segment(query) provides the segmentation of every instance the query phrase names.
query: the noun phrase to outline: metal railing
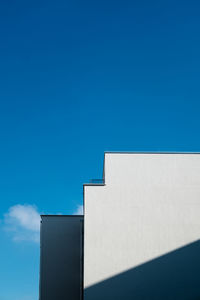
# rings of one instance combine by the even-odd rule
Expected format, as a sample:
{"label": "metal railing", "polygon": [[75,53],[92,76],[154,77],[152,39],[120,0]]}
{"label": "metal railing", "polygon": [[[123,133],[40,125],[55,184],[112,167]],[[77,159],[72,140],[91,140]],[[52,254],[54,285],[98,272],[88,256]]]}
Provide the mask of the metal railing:
{"label": "metal railing", "polygon": [[104,179],[92,179],[91,178],[90,183],[95,184],[104,184]]}

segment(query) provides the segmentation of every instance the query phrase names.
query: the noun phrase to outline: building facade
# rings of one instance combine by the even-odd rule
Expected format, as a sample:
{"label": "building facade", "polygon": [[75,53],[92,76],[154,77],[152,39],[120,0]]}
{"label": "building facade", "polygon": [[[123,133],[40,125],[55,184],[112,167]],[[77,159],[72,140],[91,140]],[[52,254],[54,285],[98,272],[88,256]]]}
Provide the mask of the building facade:
{"label": "building facade", "polygon": [[124,299],[129,300],[133,299],[137,300],[150,299],[154,300],[167,299],[200,299],[200,167],[200,155],[195,153],[105,153],[103,177],[102,183],[84,184],[84,243],[81,251],[83,259],[78,258],[80,265],[80,281],[82,281],[83,291],[80,295],[85,300],[119,300]]}
{"label": "building facade", "polygon": [[44,300],[49,300],[68,299],[79,300],[83,298],[83,280],[82,276],[83,272],[82,267],[83,255],[82,251],[83,237],[83,216],[44,215],[43,215],[41,217],[41,226],[40,265],[40,284],[39,299]]}

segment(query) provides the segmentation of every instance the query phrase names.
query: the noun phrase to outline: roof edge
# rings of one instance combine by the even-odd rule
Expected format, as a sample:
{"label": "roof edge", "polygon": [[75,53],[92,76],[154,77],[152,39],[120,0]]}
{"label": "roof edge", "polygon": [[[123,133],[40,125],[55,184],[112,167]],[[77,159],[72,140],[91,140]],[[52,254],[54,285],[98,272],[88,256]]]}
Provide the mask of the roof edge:
{"label": "roof edge", "polygon": [[104,155],[107,154],[200,154],[200,150],[198,153],[198,151],[194,152],[196,151],[181,151],[183,152],[179,151],[106,151],[105,150]]}
{"label": "roof edge", "polygon": [[61,215],[49,214],[51,215],[45,214],[47,215],[43,214],[39,216],[42,217],[82,217],[85,215]]}

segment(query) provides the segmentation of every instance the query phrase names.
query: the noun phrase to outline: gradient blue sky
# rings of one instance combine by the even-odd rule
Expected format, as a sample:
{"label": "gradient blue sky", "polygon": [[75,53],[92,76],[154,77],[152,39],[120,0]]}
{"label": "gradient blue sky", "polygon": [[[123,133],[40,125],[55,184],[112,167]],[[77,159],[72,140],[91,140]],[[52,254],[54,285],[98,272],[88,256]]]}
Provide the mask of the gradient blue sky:
{"label": "gradient blue sky", "polygon": [[28,240],[13,240],[18,229],[13,224],[13,228],[7,228],[5,215],[15,205],[34,205],[39,213],[73,213],[82,202],[82,184],[92,178],[102,178],[103,155],[105,150],[130,151],[200,151],[200,1],[171,1],[68,1],[56,0],[12,1],[2,0],[0,6],[0,200],[0,300],[38,300],[38,290],[39,244]]}

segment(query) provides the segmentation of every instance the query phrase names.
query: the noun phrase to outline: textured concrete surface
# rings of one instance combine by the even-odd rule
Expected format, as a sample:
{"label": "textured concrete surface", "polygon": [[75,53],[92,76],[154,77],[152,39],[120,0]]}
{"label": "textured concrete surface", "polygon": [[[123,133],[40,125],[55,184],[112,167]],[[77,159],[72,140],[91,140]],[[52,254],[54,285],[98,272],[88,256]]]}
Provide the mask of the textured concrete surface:
{"label": "textured concrete surface", "polygon": [[[169,253],[197,241],[200,237],[200,154],[147,154],[121,153],[105,153],[105,186],[84,186],[85,219],[84,226],[84,284],[85,290],[127,272]],[[89,300],[92,296],[85,292],[85,300]],[[132,284],[133,290],[135,283],[142,285],[135,280]],[[184,259],[189,259],[189,250]],[[184,287],[184,277],[180,284]],[[170,299],[177,299],[172,294]],[[159,278],[159,274],[155,274],[156,278]],[[133,299],[144,299],[139,297]]]}

